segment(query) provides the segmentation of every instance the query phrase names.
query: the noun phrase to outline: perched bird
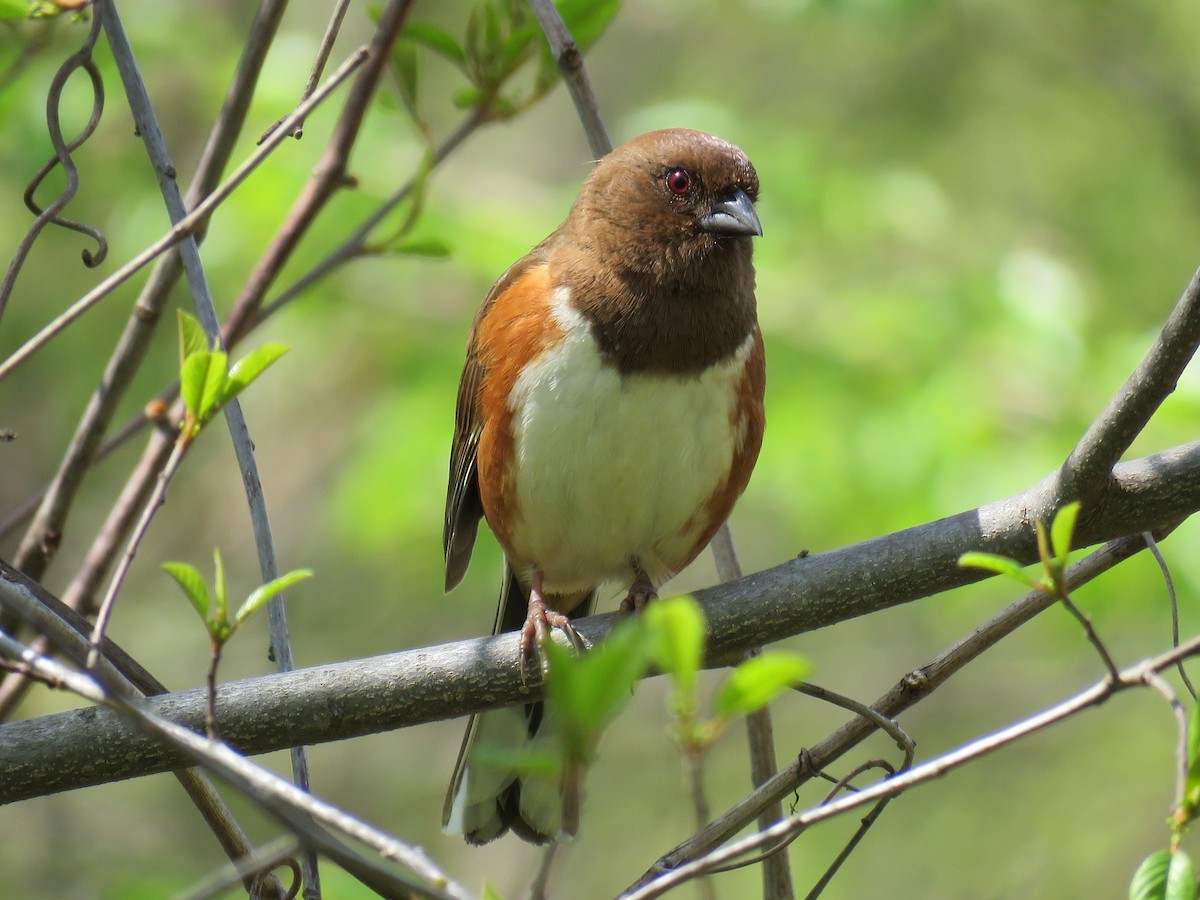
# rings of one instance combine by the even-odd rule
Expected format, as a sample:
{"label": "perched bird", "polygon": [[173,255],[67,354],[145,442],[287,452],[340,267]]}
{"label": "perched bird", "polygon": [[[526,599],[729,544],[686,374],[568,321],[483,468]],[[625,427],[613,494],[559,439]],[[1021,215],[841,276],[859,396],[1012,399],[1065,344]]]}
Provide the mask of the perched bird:
{"label": "perched bird", "polygon": [[[702,132],[674,128],[640,135],[604,157],[589,175],[563,224],[497,280],[474,319],[458,394],[444,532],[446,591],[462,581],[482,516],[505,552],[506,568],[494,632],[521,630],[522,667],[554,626],[572,633],[570,619],[590,614],[601,582],[616,582],[629,589],[621,608],[638,609],[705,548],[745,488],[759,452],[764,424],[765,361],[757,319],[751,238],[762,233],[755,207],[759,185],[754,168],[740,148]],[[446,830],[479,845],[510,830],[537,844],[574,833],[576,810],[564,815],[560,785],[472,760],[472,749],[483,741],[523,746],[549,731],[540,702],[473,716],[460,753],[442,817]]]}

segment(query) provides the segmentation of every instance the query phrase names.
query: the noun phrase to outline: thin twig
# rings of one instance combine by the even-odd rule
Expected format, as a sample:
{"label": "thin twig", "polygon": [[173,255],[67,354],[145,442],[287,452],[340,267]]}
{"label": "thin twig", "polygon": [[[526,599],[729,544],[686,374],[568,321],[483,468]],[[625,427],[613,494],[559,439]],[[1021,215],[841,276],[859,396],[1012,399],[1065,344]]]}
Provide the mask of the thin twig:
{"label": "thin twig", "polygon": [[[347,9],[349,5],[349,0],[338,0],[319,46],[317,54],[301,97],[301,102],[310,96],[319,82],[341,27]],[[289,136],[299,140],[303,134],[303,119],[292,125]],[[283,121],[279,120],[270,127],[257,142],[262,143]]]}
{"label": "thin twig", "polygon": [[[1153,534],[1147,532],[1142,535],[1148,547],[1159,568],[1167,588],[1171,620],[1172,646],[1178,646],[1180,640],[1178,599],[1172,575],[1169,567],[1158,546]],[[1185,686],[1194,700],[1197,698],[1197,692],[1189,677],[1181,659],[1178,664],[1177,670],[1182,682]]]}
{"label": "thin twig", "polygon": [[1081,625],[1089,642],[1094,646],[1111,678],[1119,677],[1120,671],[1107,648],[1096,631],[1089,617],[1083,613],[1064,590],[1059,597],[1059,601]]}
{"label": "thin twig", "polygon": [[[757,789],[777,773],[777,763],[772,716],[769,708],[765,706],[746,717],[752,786]],[[764,863],[762,874],[764,900],[791,900],[795,895],[790,863],[786,853],[768,855]],[[741,578],[743,573],[728,520],[721,525],[711,544],[712,551],[719,579],[723,582],[731,582]],[[782,802],[776,802],[766,807],[758,818],[758,828],[766,828],[783,817]],[[760,648],[753,648],[744,654],[747,659],[760,654]],[[702,827],[708,822],[706,809],[705,820],[697,824]]]}
{"label": "thin twig", "polygon": [[1164,679],[1154,671],[1146,671],[1143,676],[1144,683],[1158,692],[1168,703],[1175,719],[1177,735],[1176,748],[1176,780],[1172,809],[1180,814],[1185,802],[1189,765],[1188,743],[1189,733],[1188,712],[1176,693]]}
{"label": "thin twig", "polygon": [[560,13],[551,0],[528,0],[530,5],[549,44],[564,81],[568,87],[587,137],[591,151],[597,159],[612,151],[612,143],[606,128],[580,52],[564,23]]}
{"label": "thin twig", "polygon": [[90,642],[91,646],[87,660],[87,669],[93,669],[97,665],[107,626],[117,596],[123,584],[138,549],[156,512],[162,506],[170,482],[178,470],[191,442],[180,438],[175,444],[174,449],[156,483],[155,488],[146,504],[128,541],[102,601],[92,630]]}
{"label": "thin twig", "polygon": [[1086,500],[1107,481],[1111,469],[1142,431],[1162,402],[1174,389],[1183,371],[1200,346],[1200,270],[1196,271],[1150,349],[1134,371],[1097,417],[1063,464],[1060,475],[1061,500]]}
{"label": "thin twig", "polygon": [[1200,636],[1179,647],[1122,671],[1115,680],[1107,678],[1048,709],[879,783],[780,822],[770,828],[716,850],[623,893],[622,900],[650,900],[681,884],[743,855],[805,830],[816,823],[887,797],[892,797],[914,786],[936,779],[961,766],[1104,702],[1119,691],[1147,685],[1147,677],[1175,664],[1177,660],[1200,653]]}
{"label": "thin twig", "polygon": [[237,883],[254,882],[260,873],[269,872],[285,865],[293,871],[293,882],[283,900],[292,900],[297,894],[301,885],[300,867],[293,861],[301,843],[291,835],[277,839],[268,845],[256,849],[245,858],[225,865],[218,871],[208,876],[181,895],[188,900],[213,900],[222,896]]}
{"label": "thin twig", "polygon": [[[233,174],[163,236],[114,272],[57,317],[0,364],[0,379],[4,378],[98,302],[167,250],[184,240],[205,222],[212,213],[286,137],[286,128],[282,128],[253,152]],[[289,126],[291,120],[302,118],[323,101],[367,58],[367,50],[360,48],[344,63],[306,103],[300,105],[284,123]]]}
{"label": "thin twig", "polygon": [[[243,331],[257,314],[266,293],[273,284],[314,221],[336,193],[351,183],[347,173],[349,160],[376,89],[389,61],[392,47],[401,31],[415,0],[390,0],[379,16],[378,24],[368,48],[367,60],[357,75],[321,158],[315,167],[313,177],[302,190],[235,301],[223,326],[223,333],[228,343]],[[290,119],[268,137],[264,145],[282,139],[291,126]]]}
{"label": "thin twig", "polygon": [[550,875],[554,861],[564,844],[552,840],[541,852],[537,873],[530,885],[528,899],[533,900],[548,900],[547,890]]}

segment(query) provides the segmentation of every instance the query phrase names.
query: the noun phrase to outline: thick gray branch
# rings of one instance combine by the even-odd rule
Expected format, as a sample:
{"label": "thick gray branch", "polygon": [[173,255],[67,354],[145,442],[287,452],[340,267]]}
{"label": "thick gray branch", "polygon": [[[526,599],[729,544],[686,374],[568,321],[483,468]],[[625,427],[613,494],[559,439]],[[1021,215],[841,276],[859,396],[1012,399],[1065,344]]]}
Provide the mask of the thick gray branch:
{"label": "thick gray branch", "polygon": [[[956,567],[958,555],[975,548],[1031,561],[1035,558],[1034,520],[1047,517],[1057,503],[1054,477],[1021,494],[948,518],[789,563],[695,594],[709,618],[712,661],[735,659],[743,650],[961,586],[982,576]],[[261,753],[307,743],[319,743],[454,717],[527,699],[540,693],[538,684],[524,689],[518,672],[516,636],[507,634],[243,680],[222,686],[217,712],[223,736],[245,753]],[[91,708],[0,726],[0,803],[176,768],[188,762],[105,711]],[[1076,532],[1080,547],[1171,525],[1200,509],[1200,441],[1115,467],[1112,484],[1087,507]],[[204,717],[204,692],[197,689],[144,700],[155,713],[201,731]],[[611,624],[612,614],[581,620],[578,631],[591,642],[600,639]],[[0,603],[5,603],[20,576],[6,569],[0,579]]]}

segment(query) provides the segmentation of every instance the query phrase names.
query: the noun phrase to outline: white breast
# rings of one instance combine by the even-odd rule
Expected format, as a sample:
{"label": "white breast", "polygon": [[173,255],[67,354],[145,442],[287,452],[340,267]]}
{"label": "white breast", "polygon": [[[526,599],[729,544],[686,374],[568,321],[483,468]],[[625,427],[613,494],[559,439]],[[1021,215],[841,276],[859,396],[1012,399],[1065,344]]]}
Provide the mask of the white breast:
{"label": "white breast", "polygon": [[733,423],[738,384],[753,344],[752,337],[728,360],[699,375],[622,374],[602,360],[586,320],[568,306],[566,289],[558,290],[553,313],[566,336],[524,370],[508,399],[514,414],[517,495],[522,522],[519,555],[543,571],[545,592],[556,593],[587,589],[605,580],[631,581],[634,561],[658,584],[666,580],[697,539],[705,524],[696,514],[727,477],[735,444],[742,436]]}

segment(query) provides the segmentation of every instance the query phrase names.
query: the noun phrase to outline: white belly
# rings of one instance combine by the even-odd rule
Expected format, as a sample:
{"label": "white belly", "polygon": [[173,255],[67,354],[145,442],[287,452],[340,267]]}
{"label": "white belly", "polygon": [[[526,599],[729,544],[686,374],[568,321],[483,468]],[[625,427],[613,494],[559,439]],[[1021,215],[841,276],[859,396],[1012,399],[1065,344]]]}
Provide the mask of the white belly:
{"label": "white belly", "polygon": [[697,514],[727,478],[737,434],[734,418],[737,388],[753,341],[749,339],[730,359],[700,375],[621,374],[603,362],[586,321],[566,305],[562,296],[556,298],[555,315],[567,336],[525,370],[510,395],[516,451],[515,479],[523,542],[516,548],[522,558],[541,569],[547,594],[583,590],[607,580],[631,581],[635,562],[659,585],[693,546],[707,523]]}

